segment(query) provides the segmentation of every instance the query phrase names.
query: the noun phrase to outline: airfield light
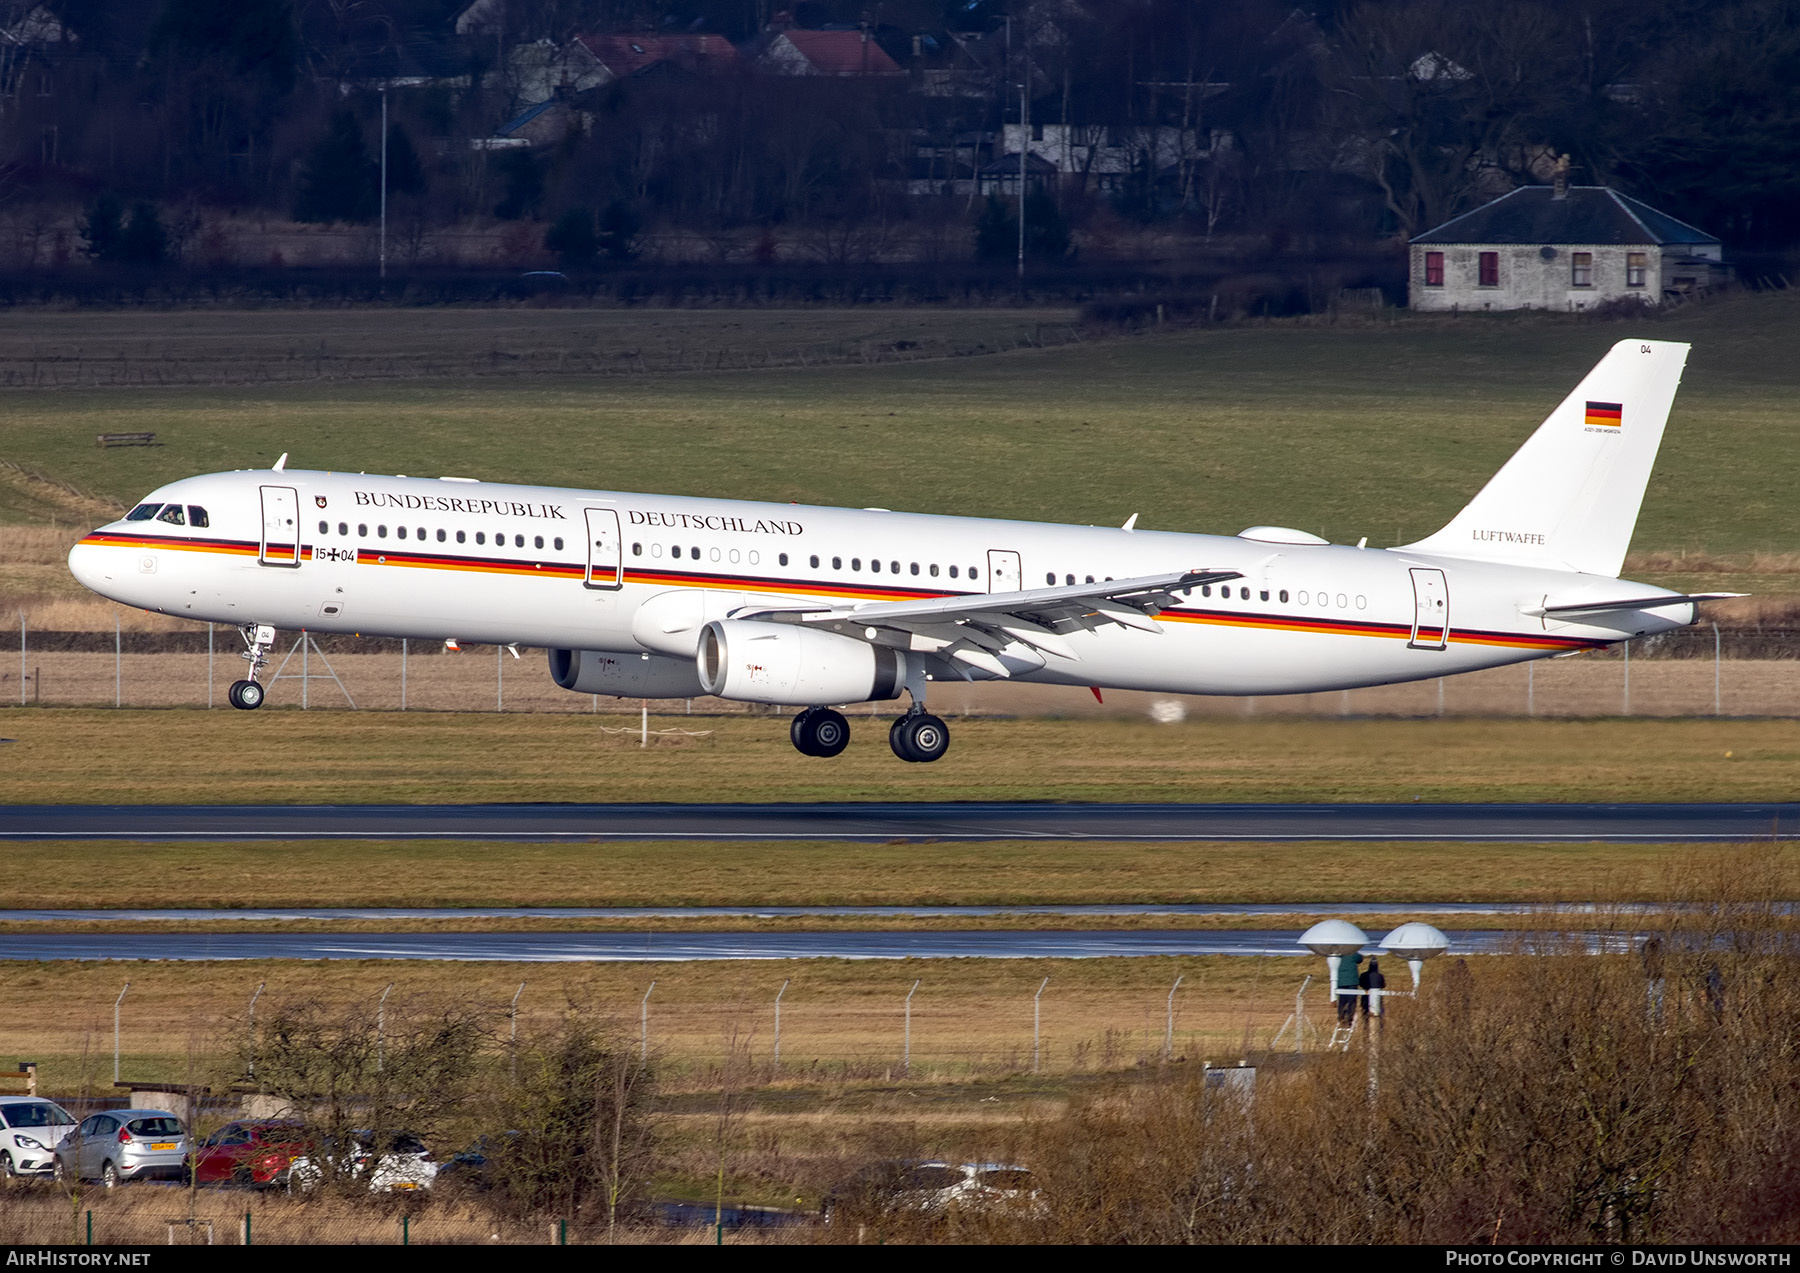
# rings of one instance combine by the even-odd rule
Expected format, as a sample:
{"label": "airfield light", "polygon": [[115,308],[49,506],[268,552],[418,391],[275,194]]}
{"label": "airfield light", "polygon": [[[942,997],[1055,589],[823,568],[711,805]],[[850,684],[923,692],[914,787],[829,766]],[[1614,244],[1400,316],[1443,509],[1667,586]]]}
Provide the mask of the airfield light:
{"label": "airfield light", "polygon": [[1363,946],[1368,944],[1368,937],[1360,928],[1344,920],[1333,919],[1318,922],[1301,935],[1297,943],[1326,959],[1329,973],[1328,986],[1334,999],[1337,992],[1337,974],[1342,955],[1356,955]]}
{"label": "airfield light", "polygon": [[1406,958],[1411,972],[1414,992],[1419,988],[1423,961],[1442,954],[1448,949],[1449,941],[1445,934],[1432,925],[1417,920],[1400,925],[1388,934],[1381,944],[1382,950]]}

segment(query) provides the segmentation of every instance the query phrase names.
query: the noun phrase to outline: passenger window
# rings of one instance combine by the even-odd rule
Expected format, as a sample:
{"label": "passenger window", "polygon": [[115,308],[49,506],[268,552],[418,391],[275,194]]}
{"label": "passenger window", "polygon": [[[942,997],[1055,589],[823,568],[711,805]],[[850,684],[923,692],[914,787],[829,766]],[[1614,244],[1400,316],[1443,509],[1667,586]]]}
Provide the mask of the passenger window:
{"label": "passenger window", "polygon": [[721,554],[721,550],[716,547],[710,548],[710,557],[712,561],[716,562],[720,560]]}
{"label": "passenger window", "polygon": [[1200,590],[1202,597],[1209,597],[1213,594],[1210,585],[1202,585]]}
{"label": "passenger window", "polygon": [[1270,597],[1270,592],[1267,590],[1260,590],[1260,599],[1265,602],[1269,601]]}
{"label": "passenger window", "polygon": [[445,530],[440,528],[436,532],[436,540],[441,543],[446,541],[447,537],[447,534]]}
{"label": "passenger window", "polygon": [[778,558],[780,566],[788,566],[789,559],[787,553],[781,553]]}
{"label": "passenger window", "polygon": [[485,532],[477,532],[475,538],[477,545],[481,545],[485,544],[486,540]]}
{"label": "passenger window", "polygon": [[900,563],[897,561],[890,561],[890,572],[896,574],[900,573]]}
{"label": "passenger window", "polygon": [[388,528],[383,524],[378,524],[377,529],[377,536],[380,538],[386,538],[388,533]]}
{"label": "passenger window", "polygon": [[879,559],[872,559],[870,563],[870,568],[872,572],[879,573],[882,567]]}
{"label": "passenger window", "polygon": [[457,530],[455,537],[457,543],[462,544],[466,542],[466,532],[462,530]]}
{"label": "passenger window", "polygon": [[558,551],[563,550],[564,546],[563,538],[557,536],[553,541],[553,548]]}
{"label": "passenger window", "polygon": [[405,539],[407,536],[407,529],[403,526],[398,526],[396,529],[396,536],[400,539]]}
{"label": "passenger window", "polygon": [[185,518],[183,507],[177,504],[168,504],[156,519],[173,525],[185,525]]}
{"label": "passenger window", "polygon": [[319,534],[323,535],[328,533],[329,529],[328,523],[324,521],[319,521],[318,526]]}
{"label": "passenger window", "polygon": [[136,507],[128,514],[124,520],[131,521],[140,521],[152,519],[160,508],[160,504],[145,503]]}
{"label": "passenger window", "polygon": [[1281,590],[1279,593],[1279,601],[1284,604],[1288,603],[1289,599],[1289,594],[1287,590]]}
{"label": "passenger window", "polygon": [[534,545],[536,548],[541,550],[544,546],[544,538],[540,535],[534,537]]}
{"label": "passenger window", "polygon": [[1248,587],[1240,587],[1240,599],[1248,601],[1250,598],[1250,591]]}
{"label": "passenger window", "polygon": [[359,524],[357,533],[358,533],[359,538],[366,538],[368,535],[368,528],[366,524]]}
{"label": "passenger window", "polygon": [[958,578],[958,567],[952,564],[948,569],[949,578]]}
{"label": "passenger window", "polygon": [[1303,590],[1298,592],[1297,597],[1298,604],[1303,606],[1309,604],[1309,593]]}
{"label": "passenger window", "polygon": [[200,506],[188,506],[189,525],[198,528],[208,528],[210,523],[206,508]]}
{"label": "passenger window", "polygon": [[338,525],[338,529],[337,533],[341,536],[348,536],[348,527],[346,523],[340,522]]}
{"label": "passenger window", "polygon": [[810,567],[814,569],[818,568],[820,564],[820,558],[816,555],[811,555],[809,559]]}
{"label": "passenger window", "polygon": [[1093,584],[1095,582],[1095,578],[1090,575],[1085,577],[1085,583],[1089,584]]}
{"label": "passenger window", "polygon": [[1046,586],[1054,585],[1055,580],[1055,576],[1053,572],[1047,572],[1046,577]]}
{"label": "passenger window", "polygon": [[851,567],[853,571],[861,571],[861,558],[851,558]]}
{"label": "passenger window", "polygon": [[522,548],[525,546],[525,537],[521,534],[515,534],[515,547]]}
{"label": "passenger window", "polygon": [[928,566],[928,572],[929,576],[934,578],[938,576],[939,572],[938,564],[933,563]]}
{"label": "passenger window", "polygon": [[914,562],[910,564],[910,573],[914,576],[918,576],[920,573],[920,563]]}
{"label": "passenger window", "polygon": [[842,569],[842,558],[835,556],[831,560],[832,570],[837,571]]}
{"label": "passenger window", "polygon": [[650,552],[653,558],[660,558],[663,553],[663,547],[659,544],[652,544],[650,547]]}
{"label": "passenger window", "polygon": [[642,556],[642,546],[641,542],[634,542],[632,545],[632,556]]}
{"label": "passenger window", "polygon": [[1075,584],[1075,576],[1072,574],[1067,574],[1065,580],[1067,585],[1072,586]]}
{"label": "passenger window", "polygon": [[968,578],[973,580],[978,578],[978,570],[971,566],[968,571]]}

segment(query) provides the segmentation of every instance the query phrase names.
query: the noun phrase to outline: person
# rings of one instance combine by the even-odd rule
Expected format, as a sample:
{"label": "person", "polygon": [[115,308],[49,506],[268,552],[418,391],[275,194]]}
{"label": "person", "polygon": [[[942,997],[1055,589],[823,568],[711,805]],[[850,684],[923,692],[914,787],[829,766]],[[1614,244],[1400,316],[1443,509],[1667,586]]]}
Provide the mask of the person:
{"label": "person", "polygon": [[1380,970],[1378,959],[1371,956],[1367,969],[1359,979],[1360,988],[1364,991],[1363,1002],[1363,1009],[1365,1016],[1382,1017],[1382,1008],[1379,995],[1374,993],[1385,989],[1385,978]]}
{"label": "person", "polygon": [[1341,956],[1338,967],[1335,990],[1337,998],[1337,1017],[1340,1027],[1354,1025],[1358,995],[1361,986],[1360,967],[1360,956],[1353,953]]}

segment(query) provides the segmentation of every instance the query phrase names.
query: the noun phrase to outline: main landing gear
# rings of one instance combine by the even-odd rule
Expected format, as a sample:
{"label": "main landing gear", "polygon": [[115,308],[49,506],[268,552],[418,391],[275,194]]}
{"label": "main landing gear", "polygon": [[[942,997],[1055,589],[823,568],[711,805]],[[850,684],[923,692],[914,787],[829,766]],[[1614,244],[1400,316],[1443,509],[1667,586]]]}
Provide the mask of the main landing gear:
{"label": "main landing gear", "polygon": [[[896,756],[905,761],[919,763],[935,761],[945,754],[949,745],[949,734],[945,721],[924,711],[916,702],[911,711],[896,720],[890,729],[889,743]],[[832,709],[815,707],[804,710],[793,719],[789,735],[796,749],[808,756],[831,757],[839,754],[848,746],[850,734],[848,722],[842,714]]]}
{"label": "main landing gear", "polygon": [[275,628],[271,625],[244,625],[239,629],[248,649],[241,656],[250,664],[248,678],[233,682],[226,695],[232,707],[242,710],[254,710],[262,705],[266,692],[257,679],[268,660],[267,655],[275,641]]}

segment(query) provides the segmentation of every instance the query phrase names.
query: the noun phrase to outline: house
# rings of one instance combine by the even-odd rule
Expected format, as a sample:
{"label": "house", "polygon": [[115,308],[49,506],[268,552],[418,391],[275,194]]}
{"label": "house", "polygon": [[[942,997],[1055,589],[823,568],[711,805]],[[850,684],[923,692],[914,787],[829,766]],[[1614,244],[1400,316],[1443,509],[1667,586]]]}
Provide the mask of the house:
{"label": "house", "polygon": [[669,35],[629,34],[625,35],[593,35],[577,37],[571,52],[578,54],[574,80],[564,87],[580,90],[640,75],[655,69],[675,69],[697,75],[726,73],[742,65],[737,49],[725,37],[714,34],[687,34]]}
{"label": "house", "polygon": [[768,74],[794,76],[853,77],[903,77],[906,73],[866,30],[792,30],[779,31],[763,49],[757,59],[758,68]]}
{"label": "house", "polygon": [[1729,277],[1719,239],[1606,186],[1568,186],[1565,167],[1551,186],[1522,187],[1411,239],[1409,300],[1413,309],[1433,311],[1543,309],[1576,311],[1628,296],[1646,304],[1723,284]]}

